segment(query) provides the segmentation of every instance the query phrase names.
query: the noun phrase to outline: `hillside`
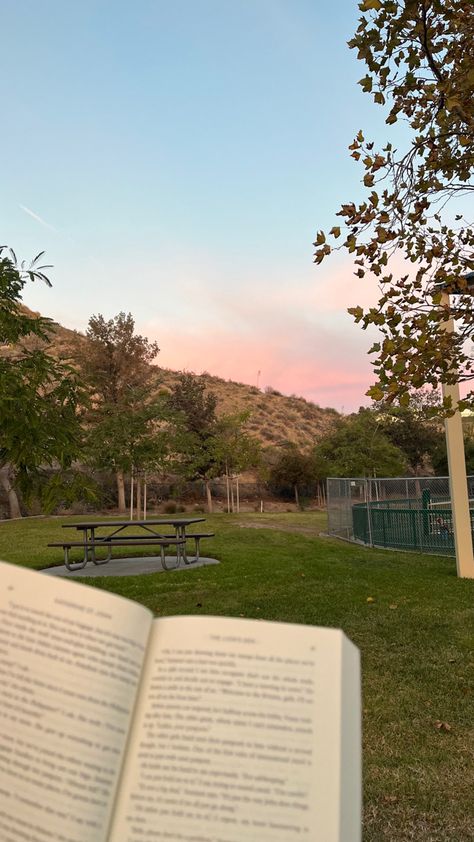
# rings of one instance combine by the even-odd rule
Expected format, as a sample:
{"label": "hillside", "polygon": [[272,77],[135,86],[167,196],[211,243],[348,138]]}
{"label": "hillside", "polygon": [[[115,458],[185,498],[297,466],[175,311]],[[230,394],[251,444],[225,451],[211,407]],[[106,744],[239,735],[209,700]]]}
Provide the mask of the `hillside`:
{"label": "hillside", "polygon": [[[220,378],[207,373],[193,376],[205,384],[207,390],[212,391],[218,399],[217,414],[232,414],[244,411],[251,412],[247,430],[260,440],[263,446],[277,446],[289,441],[294,443],[303,450],[307,450],[330,429],[335,420],[339,415],[336,410],[321,407],[295,395],[285,396],[274,390],[261,391],[256,387]],[[84,335],[53,322],[53,331],[48,349],[51,354],[59,358],[74,361],[78,346],[88,340]],[[157,389],[169,389],[176,382],[179,372],[153,365],[154,382]],[[33,343],[38,345],[38,340],[34,339],[26,344],[32,347]]]}

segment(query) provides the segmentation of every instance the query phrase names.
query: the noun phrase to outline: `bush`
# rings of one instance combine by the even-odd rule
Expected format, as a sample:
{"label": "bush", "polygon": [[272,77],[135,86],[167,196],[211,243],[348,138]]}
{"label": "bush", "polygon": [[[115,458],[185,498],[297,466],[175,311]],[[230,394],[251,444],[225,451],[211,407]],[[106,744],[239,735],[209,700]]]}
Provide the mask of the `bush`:
{"label": "bush", "polygon": [[264,392],[268,395],[283,396],[281,392],[275,389],[271,386],[266,386]]}
{"label": "bush", "polygon": [[163,513],[168,514],[173,514],[185,512],[187,510],[183,504],[170,500],[163,505]]}
{"label": "bush", "polygon": [[178,510],[178,504],[173,501],[168,501],[164,504],[163,508],[163,512],[166,514],[175,514]]}

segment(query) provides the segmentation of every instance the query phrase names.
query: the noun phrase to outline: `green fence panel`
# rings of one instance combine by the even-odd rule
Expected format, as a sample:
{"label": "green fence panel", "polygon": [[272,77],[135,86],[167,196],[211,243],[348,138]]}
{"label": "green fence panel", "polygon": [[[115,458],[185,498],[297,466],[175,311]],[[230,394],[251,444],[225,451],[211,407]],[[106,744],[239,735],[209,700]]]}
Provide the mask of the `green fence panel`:
{"label": "green fence panel", "polygon": [[[352,508],[353,530],[355,539],[367,544],[389,548],[454,555],[454,537],[451,509],[443,509],[383,508],[380,502],[374,504],[355,504]],[[474,537],[474,511],[471,511],[471,527]]]}

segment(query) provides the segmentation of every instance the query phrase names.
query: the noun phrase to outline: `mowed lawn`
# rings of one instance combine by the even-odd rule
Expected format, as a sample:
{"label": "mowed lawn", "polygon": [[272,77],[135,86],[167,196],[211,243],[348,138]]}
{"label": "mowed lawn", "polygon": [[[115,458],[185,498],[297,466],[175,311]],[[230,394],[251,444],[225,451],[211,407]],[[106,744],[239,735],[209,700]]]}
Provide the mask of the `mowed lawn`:
{"label": "mowed lawn", "polygon": [[[216,538],[202,543],[202,554],[217,557],[222,564],[190,570],[129,577],[106,577],[84,581],[146,604],[157,615],[188,614],[216,614],[339,627],[361,648],[363,673],[365,842],[467,842],[474,839],[474,581],[456,579],[455,560],[431,556],[366,549],[318,535],[326,527],[323,514],[306,513],[273,515],[250,514],[209,516],[204,527],[216,532]],[[38,568],[62,562],[61,549],[47,549],[47,542],[64,540],[61,518],[3,522],[0,527],[0,559]]]}

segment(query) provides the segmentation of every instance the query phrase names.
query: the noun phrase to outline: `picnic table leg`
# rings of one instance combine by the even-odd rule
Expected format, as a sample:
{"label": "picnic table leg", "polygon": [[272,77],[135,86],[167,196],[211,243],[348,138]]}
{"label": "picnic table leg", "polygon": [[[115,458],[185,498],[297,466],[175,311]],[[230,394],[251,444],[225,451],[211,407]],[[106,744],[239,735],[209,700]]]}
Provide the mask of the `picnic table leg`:
{"label": "picnic table leg", "polygon": [[[112,546],[111,542],[108,542],[108,554],[106,558],[102,560],[97,560],[95,553],[95,534],[93,526],[90,531],[91,532],[90,536],[91,546],[89,546],[88,551],[90,554],[90,560],[97,566],[99,566],[107,563],[111,560]],[[87,535],[87,530],[85,534]]]}
{"label": "picnic table leg", "polygon": [[161,556],[162,566],[165,571],[170,571],[168,570],[176,569],[180,564],[180,557],[179,555],[180,547],[178,544],[176,548],[177,552],[177,564],[171,567],[168,567],[168,563],[166,560],[165,549],[166,551],[166,545],[161,545]]}
{"label": "picnic table leg", "polygon": [[108,544],[108,554],[106,558],[102,560],[98,560],[95,555],[95,547],[90,548],[92,551],[91,557],[91,561],[97,566],[99,566],[108,563],[111,559],[112,550],[112,546],[110,542]]}
{"label": "picnic table leg", "polygon": [[93,545],[94,543],[94,528],[91,528],[90,533],[90,539],[92,546],[89,543],[89,535],[87,527],[83,532],[84,540],[84,567],[89,560],[95,562],[95,553]]}
{"label": "picnic table leg", "polygon": [[[184,543],[180,545],[179,543],[177,546],[177,554],[178,562],[177,567],[179,567],[181,562],[181,557],[185,565],[189,563],[187,558],[186,549],[186,541],[184,540]],[[179,539],[186,539],[185,526],[177,524],[176,527],[176,538]]]}
{"label": "picnic table leg", "polygon": [[83,562],[71,563],[69,560],[69,547],[65,545],[64,549],[65,559],[65,565],[68,571],[72,572],[72,571],[81,569],[85,567],[87,563],[87,556],[81,561]]}

